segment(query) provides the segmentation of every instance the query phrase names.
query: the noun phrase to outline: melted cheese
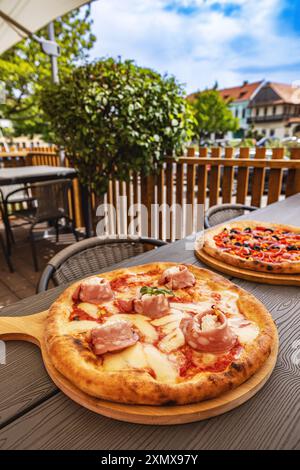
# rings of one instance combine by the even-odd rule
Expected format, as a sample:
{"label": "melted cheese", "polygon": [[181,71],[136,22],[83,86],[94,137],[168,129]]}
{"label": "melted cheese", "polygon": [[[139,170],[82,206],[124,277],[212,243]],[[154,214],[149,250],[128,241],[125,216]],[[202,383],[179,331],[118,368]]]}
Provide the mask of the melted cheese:
{"label": "melted cheese", "polygon": [[181,347],[185,344],[185,338],[183,333],[180,328],[175,328],[168,334],[159,342],[158,346],[161,351],[165,353],[170,353],[170,352],[180,348]]}
{"label": "melted cheese", "polygon": [[144,369],[148,367],[148,364],[144,352],[143,347],[138,341],[138,343],[119,352],[114,353],[110,354],[106,354],[104,358],[103,365],[104,370],[108,371],[115,370],[119,370],[129,368],[133,368]]}
{"label": "melted cheese", "polygon": [[211,300],[199,301],[198,300],[197,304],[193,303],[170,303],[170,306],[179,310],[184,311],[190,311],[194,312],[201,313],[211,308],[214,303],[215,305],[215,301],[213,299],[209,299]]}
{"label": "melted cheese", "polygon": [[[258,335],[260,331],[258,325],[243,318],[239,317],[228,318],[228,322],[234,332],[238,337],[240,343],[249,343],[253,341]],[[242,326],[245,322],[249,323],[248,325],[244,326]]]}
{"label": "melted cheese", "polygon": [[62,329],[61,334],[77,334],[90,331],[91,330],[95,328],[97,328],[98,324],[94,321],[84,320],[80,321],[73,321],[68,323],[64,325]]}
{"label": "melted cheese", "polygon": [[177,378],[178,374],[177,369],[174,364],[170,362],[167,356],[159,351],[158,349],[151,345],[145,345],[144,350],[149,366],[155,373],[157,380],[161,382],[175,382]]}
{"label": "melted cheese", "polygon": [[92,317],[96,319],[100,318],[99,317],[100,311],[99,313],[99,308],[97,305],[85,302],[83,302],[78,304],[78,308],[79,308],[85,312]]}

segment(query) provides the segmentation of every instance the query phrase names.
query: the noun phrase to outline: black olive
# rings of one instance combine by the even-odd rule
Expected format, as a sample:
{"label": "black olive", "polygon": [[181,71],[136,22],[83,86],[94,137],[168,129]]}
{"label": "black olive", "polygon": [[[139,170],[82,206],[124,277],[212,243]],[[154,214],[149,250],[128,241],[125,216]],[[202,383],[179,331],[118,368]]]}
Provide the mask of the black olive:
{"label": "black olive", "polygon": [[250,246],[248,242],[244,242],[243,245],[245,247],[249,247]]}
{"label": "black olive", "polygon": [[233,229],[232,230],[231,228],[230,233],[236,234],[239,232],[237,230]]}
{"label": "black olive", "polygon": [[273,233],[275,231],[273,229],[269,228],[265,229],[266,233],[267,232]]}
{"label": "black olive", "polygon": [[248,227],[244,229],[244,232],[249,233],[251,233],[252,229],[249,227]]}
{"label": "black olive", "polygon": [[237,242],[236,241],[235,246],[241,246],[243,245],[239,242]]}
{"label": "black olive", "polygon": [[291,246],[287,246],[287,251],[297,251],[298,249],[296,245],[289,245]]}
{"label": "black olive", "polygon": [[258,245],[254,245],[253,248],[253,250],[260,251],[261,249],[262,248]]}
{"label": "black olive", "polygon": [[272,235],[272,237],[278,241],[281,239],[276,235]]}
{"label": "black olive", "polygon": [[255,237],[254,235],[254,239],[262,239],[263,237],[256,235]]}

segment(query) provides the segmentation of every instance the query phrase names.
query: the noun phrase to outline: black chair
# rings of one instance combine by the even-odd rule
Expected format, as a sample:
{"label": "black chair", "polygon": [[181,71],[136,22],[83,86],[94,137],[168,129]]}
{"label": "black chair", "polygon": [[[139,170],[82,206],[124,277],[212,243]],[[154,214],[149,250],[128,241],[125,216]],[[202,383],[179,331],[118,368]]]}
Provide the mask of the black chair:
{"label": "black chair", "polygon": [[0,245],[2,249],[4,256],[5,260],[10,271],[10,272],[14,272],[14,271],[10,258],[7,248],[5,245],[2,235],[1,233],[0,235]]}
{"label": "black chair", "polygon": [[69,192],[72,187],[72,181],[68,179],[61,179],[41,183],[37,183],[27,186],[26,190],[30,196],[30,201],[27,202],[27,208],[19,209],[16,214],[12,210],[9,214],[8,209],[10,204],[15,203],[17,193],[24,190],[24,188],[15,190],[6,195],[3,201],[3,216],[7,234],[8,250],[10,254],[10,248],[9,244],[11,238],[9,234],[14,229],[10,222],[10,217],[16,215],[19,218],[25,220],[25,223],[30,225],[29,235],[35,271],[38,271],[38,262],[35,245],[34,230],[38,224],[47,222],[55,227],[56,235],[56,242],[59,242],[59,234],[60,222],[64,221],[70,228],[77,242],[78,240],[78,235],[75,229],[74,221],[70,217],[68,213],[68,200]]}
{"label": "black chair", "polygon": [[158,247],[168,244],[161,240],[148,238],[134,237],[121,238],[113,237],[105,238],[92,237],[94,238],[85,239],[66,248],[57,254],[49,261],[41,275],[37,288],[37,293],[47,291],[51,279],[56,286],[71,282],[94,274],[105,268],[122,261],[143,253],[149,249]]}
{"label": "black chair", "polygon": [[209,208],[206,212],[204,223],[204,227],[207,229],[230,220],[241,216],[248,212],[253,212],[251,211],[257,210],[257,207],[240,204],[222,204],[220,205],[216,205]]}

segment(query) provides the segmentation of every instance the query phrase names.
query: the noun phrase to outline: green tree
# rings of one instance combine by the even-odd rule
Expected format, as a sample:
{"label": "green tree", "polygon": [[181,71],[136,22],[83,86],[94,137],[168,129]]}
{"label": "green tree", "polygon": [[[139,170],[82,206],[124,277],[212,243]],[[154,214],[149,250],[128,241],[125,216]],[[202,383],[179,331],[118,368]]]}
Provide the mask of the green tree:
{"label": "green tree", "polygon": [[[41,134],[49,138],[42,111],[39,106],[39,94],[44,85],[51,80],[51,67],[50,58],[42,52],[39,44],[32,39],[24,39],[19,43],[0,57],[0,81],[5,82],[6,94],[6,103],[0,106],[0,117],[12,120],[15,135],[27,135],[31,137],[35,134]],[[59,73],[60,77],[67,75],[77,65],[87,59],[88,53],[96,39],[91,31],[92,21],[90,15],[90,7],[84,7],[79,10],[72,11],[54,22],[56,40],[61,49],[61,54],[58,58]],[[43,28],[36,34],[40,37],[48,37],[47,28]]]}
{"label": "green tree", "polygon": [[160,162],[167,152],[180,152],[184,142],[191,137],[192,116],[182,88],[173,77],[162,76],[152,70],[138,67],[131,61],[124,61],[108,58],[92,64],[85,65],[74,70],[70,76],[64,76],[59,86],[52,84],[42,91],[42,105],[56,138],[56,142],[62,144],[72,157],[74,166],[78,169],[81,182],[100,196],[106,191],[109,177],[115,177],[126,181],[131,170],[141,170],[146,174],[153,170],[156,164]]}
{"label": "green tree", "polygon": [[229,107],[229,103],[223,100],[216,88],[209,90],[205,90],[196,94],[193,98],[191,102],[196,122],[194,134],[201,144],[204,141],[209,138],[211,133],[222,135],[229,131],[236,131],[239,127],[239,120],[234,117]]}

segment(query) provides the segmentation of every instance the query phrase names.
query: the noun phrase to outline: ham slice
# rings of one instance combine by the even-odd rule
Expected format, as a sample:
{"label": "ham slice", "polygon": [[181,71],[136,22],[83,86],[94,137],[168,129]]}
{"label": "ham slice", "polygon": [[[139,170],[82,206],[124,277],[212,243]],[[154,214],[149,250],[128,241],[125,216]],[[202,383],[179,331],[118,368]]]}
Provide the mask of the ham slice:
{"label": "ham slice", "polygon": [[212,309],[198,314],[193,317],[182,319],[180,325],[185,337],[187,343],[195,350],[210,353],[220,354],[229,351],[237,343],[237,337],[233,332],[228,323],[226,316],[221,312],[216,315],[216,312]]}
{"label": "ham slice", "polygon": [[117,299],[115,302],[116,305],[121,312],[126,313],[130,313],[134,311],[133,299],[128,299],[130,300],[124,299]]}
{"label": "ham slice", "polygon": [[98,304],[102,302],[111,300],[113,296],[113,292],[110,285],[109,281],[103,278],[102,278],[96,276],[82,281],[75,291],[72,297],[73,301],[90,302],[88,303]]}
{"label": "ham slice", "polygon": [[179,289],[187,287],[191,287],[196,283],[195,278],[193,274],[189,271],[187,267],[183,265],[178,265],[180,266],[175,266],[167,269],[163,272],[161,277],[159,281],[160,284],[164,284],[170,289]]}
{"label": "ham slice", "polygon": [[124,349],[135,344],[139,338],[138,334],[133,330],[129,322],[125,320],[115,320],[117,321],[96,328],[91,331],[91,341],[94,353],[97,355],[101,355],[105,353]]}
{"label": "ham slice", "polygon": [[144,314],[152,319],[159,318],[166,315],[170,313],[170,307],[168,299],[166,298],[164,294],[152,295],[148,294],[144,294],[140,299],[136,299],[133,301],[134,305],[134,309],[136,313]]}

